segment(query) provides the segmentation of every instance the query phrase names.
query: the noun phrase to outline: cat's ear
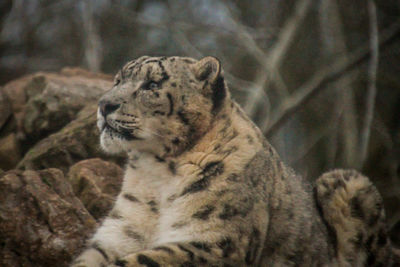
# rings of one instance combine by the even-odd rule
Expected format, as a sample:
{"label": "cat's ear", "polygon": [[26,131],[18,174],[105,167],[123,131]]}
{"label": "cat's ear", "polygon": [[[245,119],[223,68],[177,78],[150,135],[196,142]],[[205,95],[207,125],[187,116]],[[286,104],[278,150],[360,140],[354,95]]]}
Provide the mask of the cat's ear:
{"label": "cat's ear", "polygon": [[207,96],[211,97],[212,102],[213,104],[212,111],[215,112],[221,107],[227,94],[227,89],[225,85],[220,61],[216,57],[208,56],[203,58],[193,65],[193,69],[196,79],[200,81],[204,81],[204,85],[202,89],[202,93]]}
{"label": "cat's ear", "polygon": [[208,80],[210,84],[214,84],[217,80],[221,73],[221,65],[220,61],[216,58],[211,56],[208,56],[203,58],[193,65],[193,70],[196,78],[201,81]]}

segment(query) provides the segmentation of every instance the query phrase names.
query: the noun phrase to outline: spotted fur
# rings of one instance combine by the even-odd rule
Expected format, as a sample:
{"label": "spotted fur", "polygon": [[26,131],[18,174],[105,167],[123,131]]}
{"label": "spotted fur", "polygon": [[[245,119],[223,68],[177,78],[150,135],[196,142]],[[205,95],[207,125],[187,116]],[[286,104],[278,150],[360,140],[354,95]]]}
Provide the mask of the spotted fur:
{"label": "spotted fur", "polygon": [[341,266],[388,266],[391,261],[391,252],[390,243],[386,229],[385,216],[382,199],[376,188],[366,177],[355,171],[349,170],[350,171],[334,170],[323,175],[316,181],[316,191],[318,204],[322,210],[323,216],[330,228],[334,233],[334,245],[337,257]]}
{"label": "spotted fur", "polygon": [[[386,233],[382,226],[384,218],[376,190],[363,177],[359,190],[349,181],[328,174],[319,180],[315,189],[317,202],[314,197],[312,186],[283,164],[276,153],[257,128],[230,97],[219,61],[211,56],[198,60],[180,57],[142,57],[126,64],[116,76],[114,87],[99,100],[98,125],[101,132],[101,145],[109,153],[126,153],[128,160],[122,189],[109,216],[104,221],[88,244],[88,248],[77,258],[73,266],[265,266],[340,266],[385,263],[389,256],[383,252],[389,246]],[[341,208],[348,209],[343,214],[337,213],[344,220],[354,220],[361,227],[358,232],[351,230],[347,239],[343,238],[341,229],[338,225],[335,210]],[[354,194],[339,206],[335,201],[341,196],[343,187],[354,190]],[[363,255],[358,257],[353,254],[363,250]]]}

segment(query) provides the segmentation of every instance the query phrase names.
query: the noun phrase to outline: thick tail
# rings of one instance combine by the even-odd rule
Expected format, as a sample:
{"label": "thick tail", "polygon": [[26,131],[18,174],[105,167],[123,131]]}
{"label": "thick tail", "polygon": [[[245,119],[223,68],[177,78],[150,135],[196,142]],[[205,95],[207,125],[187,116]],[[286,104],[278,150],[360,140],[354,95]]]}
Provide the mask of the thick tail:
{"label": "thick tail", "polygon": [[338,266],[391,266],[391,247],[389,238],[387,233],[384,210],[381,196],[369,179],[357,172],[352,170],[335,170],[326,173],[317,179],[316,184],[316,194],[318,206],[321,208],[323,217],[329,228],[334,234],[337,257]]}

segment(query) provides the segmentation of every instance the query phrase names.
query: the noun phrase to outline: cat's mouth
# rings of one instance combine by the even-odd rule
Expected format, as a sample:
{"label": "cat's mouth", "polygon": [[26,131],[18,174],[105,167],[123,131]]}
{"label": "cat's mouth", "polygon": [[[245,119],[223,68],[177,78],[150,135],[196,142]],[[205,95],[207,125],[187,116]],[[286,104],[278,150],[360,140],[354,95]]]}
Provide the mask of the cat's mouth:
{"label": "cat's mouth", "polygon": [[130,141],[135,140],[142,140],[142,138],[140,138],[134,135],[132,129],[125,128],[120,126],[115,126],[108,122],[104,120],[101,124],[99,128],[101,133],[108,133],[113,138],[118,138]]}

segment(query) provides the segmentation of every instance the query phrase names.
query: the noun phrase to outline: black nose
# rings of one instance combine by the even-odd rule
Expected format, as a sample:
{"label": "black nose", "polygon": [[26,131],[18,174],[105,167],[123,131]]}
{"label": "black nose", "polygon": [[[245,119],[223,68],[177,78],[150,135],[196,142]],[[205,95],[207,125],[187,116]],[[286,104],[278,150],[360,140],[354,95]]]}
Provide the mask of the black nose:
{"label": "black nose", "polygon": [[120,107],[120,104],[110,103],[106,101],[103,100],[99,102],[99,106],[101,114],[105,117],[116,110]]}

